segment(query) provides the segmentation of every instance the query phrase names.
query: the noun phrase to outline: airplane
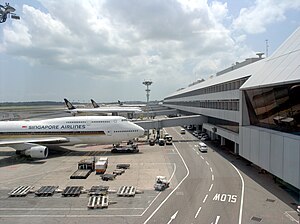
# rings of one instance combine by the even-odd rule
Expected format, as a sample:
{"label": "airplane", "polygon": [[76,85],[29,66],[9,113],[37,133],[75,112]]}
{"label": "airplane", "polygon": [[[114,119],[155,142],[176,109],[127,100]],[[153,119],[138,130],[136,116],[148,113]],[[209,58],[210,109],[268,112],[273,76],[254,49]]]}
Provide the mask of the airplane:
{"label": "airplane", "polygon": [[144,107],[147,105],[145,104],[126,104],[123,102],[119,100],[118,101],[118,105],[124,107]]}
{"label": "airplane", "polygon": [[64,146],[82,144],[114,144],[140,137],[144,135],[144,129],[137,125],[120,116],[81,116],[79,117],[66,117],[47,119],[35,121],[29,121],[25,120],[21,121],[0,121],[0,147],[8,146],[14,148],[17,154],[29,156],[35,159],[43,159],[48,157],[48,147],[55,146]]}
{"label": "airplane", "polygon": [[0,4],[0,23],[4,23],[7,19],[8,15],[11,15],[12,20],[13,19],[17,19],[18,20],[21,18],[14,13],[13,12],[15,11],[15,7],[14,9],[13,7],[8,4],[10,3],[5,3],[5,6],[4,6]]}
{"label": "airplane", "polygon": [[[76,114],[81,113],[113,113],[113,114],[121,112],[128,113],[132,113],[141,112],[143,111],[139,108],[132,108],[124,107],[126,108],[120,107],[99,107],[99,106],[95,101],[97,107],[95,108],[78,108],[74,107],[66,98],[64,100],[68,110],[65,111],[68,112],[75,116]],[[94,103],[93,106],[95,106]]]}
{"label": "airplane", "polygon": [[[127,105],[125,106],[122,102],[118,100],[119,107],[111,107],[113,106],[101,107],[104,108],[108,108],[106,107],[112,108],[116,108],[124,110],[131,109],[136,110],[140,112],[141,112],[141,109],[139,107],[135,106],[127,106]],[[91,100],[92,104],[94,108],[98,108],[100,107],[92,98]]]}

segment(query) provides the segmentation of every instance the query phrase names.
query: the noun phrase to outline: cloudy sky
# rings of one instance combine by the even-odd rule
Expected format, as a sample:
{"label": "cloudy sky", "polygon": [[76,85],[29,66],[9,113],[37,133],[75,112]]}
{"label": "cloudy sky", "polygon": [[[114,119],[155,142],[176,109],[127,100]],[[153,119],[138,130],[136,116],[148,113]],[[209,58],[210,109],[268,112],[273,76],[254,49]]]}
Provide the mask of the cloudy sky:
{"label": "cloudy sky", "polygon": [[153,80],[150,99],[158,100],[200,78],[207,78],[237,61],[241,61],[248,57],[254,57],[256,52],[265,52],[267,38],[269,55],[277,49],[280,45],[300,24],[300,0],[234,0],[222,1],[188,0],[76,0],[61,1],[55,0],[10,0],[10,5],[16,8],[16,13],[21,16],[21,20],[8,20],[0,25],[0,102],[49,100],[60,101],[65,97],[86,102],[93,98],[100,102],[109,102],[119,100],[146,100],[144,88],[142,82],[147,79]]}

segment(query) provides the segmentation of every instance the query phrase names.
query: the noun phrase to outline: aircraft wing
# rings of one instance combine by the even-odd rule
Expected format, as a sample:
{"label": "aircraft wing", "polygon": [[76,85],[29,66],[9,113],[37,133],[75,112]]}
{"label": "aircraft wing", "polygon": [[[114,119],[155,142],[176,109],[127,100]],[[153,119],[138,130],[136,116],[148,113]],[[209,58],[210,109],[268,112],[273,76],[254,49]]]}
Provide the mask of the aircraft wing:
{"label": "aircraft wing", "polygon": [[44,144],[52,144],[65,143],[69,142],[69,139],[64,137],[42,137],[40,138],[29,138],[11,139],[6,139],[0,140],[0,146],[8,146],[18,144],[27,143]]}

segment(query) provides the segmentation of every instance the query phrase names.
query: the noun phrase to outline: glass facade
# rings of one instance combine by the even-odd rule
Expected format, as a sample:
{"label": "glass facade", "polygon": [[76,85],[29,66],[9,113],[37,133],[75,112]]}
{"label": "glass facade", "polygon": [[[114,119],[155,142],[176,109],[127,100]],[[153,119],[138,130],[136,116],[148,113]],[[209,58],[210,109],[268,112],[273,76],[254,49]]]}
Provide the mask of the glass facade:
{"label": "glass facade", "polygon": [[245,97],[249,116],[251,125],[254,125],[276,130],[290,133],[300,135],[300,82],[295,84],[289,84],[273,87],[262,88],[250,90],[245,90]]}
{"label": "glass facade", "polygon": [[226,91],[235,90],[240,88],[245,82],[249,77],[249,76],[239,79],[230,81],[230,82],[223,83],[206,87],[204,88],[198,89],[184,93],[169,97],[167,97],[163,100],[177,99],[178,98],[187,97],[191,96],[208,94]]}
{"label": "glass facade", "polygon": [[168,102],[164,104],[174,105],[191,107],[206,108],[224,110],[231,110],[238,111],[239,109],[239,100],[207,100],[203,101],[188,101],[172,102]]}

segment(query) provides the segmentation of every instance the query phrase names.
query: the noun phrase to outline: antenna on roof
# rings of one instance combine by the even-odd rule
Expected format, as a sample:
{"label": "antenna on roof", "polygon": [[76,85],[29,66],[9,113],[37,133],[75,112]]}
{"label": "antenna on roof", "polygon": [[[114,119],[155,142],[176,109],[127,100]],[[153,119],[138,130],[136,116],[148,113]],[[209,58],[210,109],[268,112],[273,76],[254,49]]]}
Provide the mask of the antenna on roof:
{"label": "antenna on roof", "polygon": [[266,44],[266,57],[268,57],[268,49],[269,47],[268,43],[268,39],[265,40]]}

